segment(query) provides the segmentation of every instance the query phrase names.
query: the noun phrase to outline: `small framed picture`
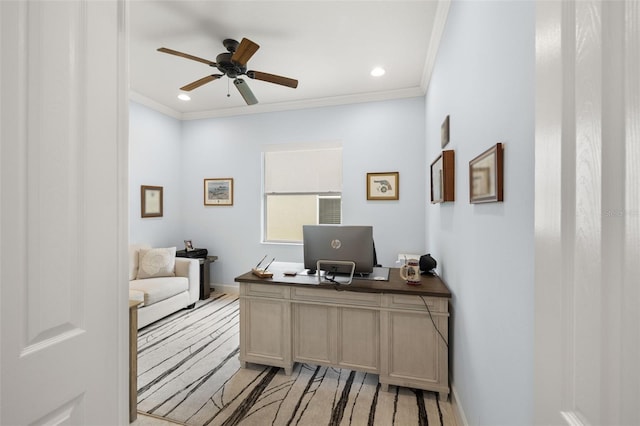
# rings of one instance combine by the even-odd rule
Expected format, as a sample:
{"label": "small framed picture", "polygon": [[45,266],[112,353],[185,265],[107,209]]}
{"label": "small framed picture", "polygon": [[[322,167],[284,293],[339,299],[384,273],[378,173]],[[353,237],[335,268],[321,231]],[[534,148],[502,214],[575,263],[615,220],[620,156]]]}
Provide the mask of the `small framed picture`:
{"label": "small framed picture", "polygon": [[229,206],[233,205],[233,178],[212,178],[210,179],[204,179],[204,206]]}
{"label": "small framed picture", "polygon": [[141,188],[141,218],[162,217],[163,215],[163,187],[159,186],[149,186],[143,185]]}
{"label": "small framed picture", "polygon": [[469,162],[469,181],[470,203],[475,203],[498,202],[503,201],[503,143],[498,143]]}
{"label": "small framed picture", "polygon": [[449,133],[450,119],[448,114],[441,126],[441,147],[444,148],[449,142]]}
{"label": "small framed picture", "polygon": [[455,201],[455,155],[453,150],[445,150],[433,161],[430,167],[431,181],[431,204]]}
{"label": "small framed picture", "polygon": [[383,173],[367,173],[367,200],[399,200],[399,172],[385,172]]}
{"label": "small framed picture", "polygon": [[187,252],[195,250],[194,249],[194,248],[191,240],[184,240],[185,249]]}

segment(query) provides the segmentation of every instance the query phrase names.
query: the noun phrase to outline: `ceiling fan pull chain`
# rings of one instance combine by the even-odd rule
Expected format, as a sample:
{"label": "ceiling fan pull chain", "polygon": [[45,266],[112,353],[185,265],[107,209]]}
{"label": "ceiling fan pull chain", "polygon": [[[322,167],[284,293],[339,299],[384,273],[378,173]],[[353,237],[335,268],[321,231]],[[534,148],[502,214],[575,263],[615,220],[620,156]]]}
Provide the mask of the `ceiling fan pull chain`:
{"label": "ceiling fan pull chain", "polygon": [[228,88],[227,93],[227,97],[230,97],[230,79],[227,79],[228,86],[227,90]]}

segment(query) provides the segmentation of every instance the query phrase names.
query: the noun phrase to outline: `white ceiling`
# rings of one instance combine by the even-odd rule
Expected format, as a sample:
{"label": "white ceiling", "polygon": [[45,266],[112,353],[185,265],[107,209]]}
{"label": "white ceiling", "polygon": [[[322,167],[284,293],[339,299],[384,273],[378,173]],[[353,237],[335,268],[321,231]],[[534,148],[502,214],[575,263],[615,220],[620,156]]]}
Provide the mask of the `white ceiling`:
{"label": "white ceiling", "polygon": [[[424,95],[448,10],[449,0],[376,1],[169,1],[135,0],[130,3],[130,86],[132,99],[179,118],[188,119],[330,105]],[[191,102],[177,100],[180,87],[218,71],[207,64],[156,51],[160,47],[166,47],[215,62],[217,55],[226,51],[221,41],[226,38],[240,39],[247,37],[261,46],[248,63],[248,69],[290,77],[300,81],[297,89],[243,77],[259,101],[257,105],[247,106],[229,78],[223,77],[191,91]],[[369,75],[374,66],[383,66],[387,73],[378,79]]]}

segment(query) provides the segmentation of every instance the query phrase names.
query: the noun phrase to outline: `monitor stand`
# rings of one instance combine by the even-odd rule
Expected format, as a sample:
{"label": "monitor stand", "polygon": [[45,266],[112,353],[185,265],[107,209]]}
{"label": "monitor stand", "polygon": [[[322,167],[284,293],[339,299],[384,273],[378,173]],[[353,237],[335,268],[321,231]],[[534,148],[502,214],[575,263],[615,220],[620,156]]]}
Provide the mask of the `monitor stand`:
{"label": "monitor stand", "polygon": [[[372,272],[368,273],[354,273],[352,279],[357,280],[366,280],[385,281],[389,281],[390,268],[386,267],[374,267]],[[307,269],[301,273],[306,274],[310,276],[317,274],[317,270],[313,269]],[[344,278],[342,280],[349,278],[349,274],[343,274],[339,273],[335,276]],[[325,275],[325,271],[321,271],[321,276]]]}
{"label": "monitor stand", "polygon": [[[355,262],[350,261],[318,260],[316,265],[318,271],[324,272],[318,275],[320,282],[331,282],[335,284],[350,284],[353,278],[355,269]],[[351,270],[348,274],[341,273],[336,271],[342,270],[346,267]]]}

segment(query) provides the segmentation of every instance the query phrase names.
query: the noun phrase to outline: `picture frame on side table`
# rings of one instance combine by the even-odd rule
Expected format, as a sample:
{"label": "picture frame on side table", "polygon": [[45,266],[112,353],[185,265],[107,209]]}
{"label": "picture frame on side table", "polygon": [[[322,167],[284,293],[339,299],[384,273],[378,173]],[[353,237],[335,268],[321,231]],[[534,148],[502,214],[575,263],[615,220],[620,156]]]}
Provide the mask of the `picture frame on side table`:
{"label": "picture frame on side table", "polygon": [[455,201],[455,154],[453,150],[445,150],[430,164],[431,186],[431,204]]}
{"label": "picture frame on side table", "polygon": [[190,251],[194,251],[194,246],[193,248],[192,240],[184,240],[185,250],[185,251],[190,252]]}
{"label": "picture frame on side table", "polygon": [[476,157],[469,162],[469,183],[470,203],[476,203],[499,202],[503,201],[503,153],[504,147],[502,143],[498,143]]}
{"label": "picture frame on side table", "polygon": [[209,179],[204,179],[204,206],[233,206],[233,178],[211,178]]}
{"label": "picture frame on side table", "polygon": [[367,200],[399,200],[399,172],[384,172],[382,173],[367,173]]}
{"label": "picture frame on side table", "polygon": [[141,185],[141,218],[163,217],[163,187],[159,186],[155,186]]}

